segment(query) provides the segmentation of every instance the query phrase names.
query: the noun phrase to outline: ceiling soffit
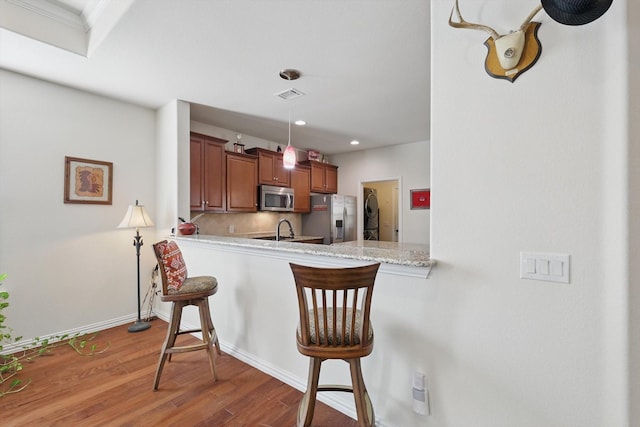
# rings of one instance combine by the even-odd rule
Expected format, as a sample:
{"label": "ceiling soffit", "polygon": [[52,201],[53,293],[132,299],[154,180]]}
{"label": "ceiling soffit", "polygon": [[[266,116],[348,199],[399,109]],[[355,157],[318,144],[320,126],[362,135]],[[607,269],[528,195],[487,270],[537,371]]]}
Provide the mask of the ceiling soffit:
{"label": "ceiling soffit", "polygon": [[90,55],[128,9],[134,0],[0,0],[0,27],[28,37],[86,57]]}

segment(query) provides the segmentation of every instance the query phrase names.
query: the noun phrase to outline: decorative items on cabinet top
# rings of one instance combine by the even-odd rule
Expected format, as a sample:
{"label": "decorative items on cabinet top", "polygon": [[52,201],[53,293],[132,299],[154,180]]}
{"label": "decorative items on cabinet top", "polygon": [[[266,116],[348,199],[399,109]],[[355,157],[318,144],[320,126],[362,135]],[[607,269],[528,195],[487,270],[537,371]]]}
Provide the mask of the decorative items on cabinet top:
{"label": "decorative items on cabinet top", "polygon": [[239,132],[236,136],[236,141],[234,144],[234,146],[233,151],[237,153],[244,153],[244,150],[245,144],[241,143],[241,140],[242,136]]}

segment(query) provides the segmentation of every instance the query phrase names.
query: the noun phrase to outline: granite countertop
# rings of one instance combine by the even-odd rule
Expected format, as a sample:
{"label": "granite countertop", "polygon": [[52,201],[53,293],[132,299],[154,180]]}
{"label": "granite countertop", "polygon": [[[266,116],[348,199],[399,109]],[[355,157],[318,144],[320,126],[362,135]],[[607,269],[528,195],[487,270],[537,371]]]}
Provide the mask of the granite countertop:
{"label": "granite countertop", "polygon": [[[368,261],[405,266],[431,268],[434,262],[429,258],[429,245],[362,240],[327,245],[303,243],[297,243],[290,240],[280,241],[264,240],[257,238],[223,236],[205,235],[193,235],[189,236],[179,236],[171,237],[177,240],[183,240],[222,245],[262,249],[273,249],[288,252]],[[312,238],[315,236],[300,236],[300,238]]]}

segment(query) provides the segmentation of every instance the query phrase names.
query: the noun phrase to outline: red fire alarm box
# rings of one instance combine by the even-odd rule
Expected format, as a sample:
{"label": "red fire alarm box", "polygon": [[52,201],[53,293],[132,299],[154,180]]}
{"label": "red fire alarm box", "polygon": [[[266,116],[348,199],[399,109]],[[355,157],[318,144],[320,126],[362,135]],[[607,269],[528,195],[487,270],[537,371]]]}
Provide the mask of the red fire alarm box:
{"label": "red fire alarm box", "polygon": [[414,190],[410,190],[411,196],[411,209],[430,209],[430,189],[418,189]]}

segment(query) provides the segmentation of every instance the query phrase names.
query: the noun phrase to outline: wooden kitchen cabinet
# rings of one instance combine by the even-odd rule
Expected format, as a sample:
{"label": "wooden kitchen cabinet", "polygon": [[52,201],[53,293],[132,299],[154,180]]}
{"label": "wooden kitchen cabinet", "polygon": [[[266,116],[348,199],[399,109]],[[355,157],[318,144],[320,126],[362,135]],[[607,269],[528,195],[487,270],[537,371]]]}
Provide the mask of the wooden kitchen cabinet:
{"label": "wooden kitchen cabinet", "polygon": [[258,159],[256,156],[232,152],[226,152],[226,210],[229,212],[257,212],[257,206]]}
{"label": "wooden kitchen cabinet", "polygon": [[310,183],[311,192],[334,194],[338,192],[337,166],[325,163],[314,161],[305,161],[301,164],[310,166],[311,170],[311,185]]}
{"label": "wooden kitchen cabinet", "polygon": [[290,171],[291,186],[294,190],[294,212],[299,213],[308,213],[311,209],[310,198],[311,168],[308,166],[296,165],[296,167]]}
{"label": "wooden kitchen cabinet", "polygon": [[192,211],[202,211],[209,212],[224,211],[226,207],[225,188],[225,148],[226,140],[192,132],[190,136],[190,206]]}
{"label": "wooden kitchen cabinet", "polygon": [[258,183],[261,184],[286,187],[290,187],[290,171],[284,168],[283,159],[283,154],[260,148],[251,148],[246,151],[246,153],[256,155],[258,156]]}

